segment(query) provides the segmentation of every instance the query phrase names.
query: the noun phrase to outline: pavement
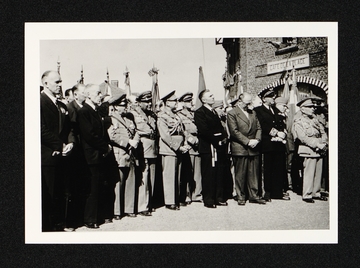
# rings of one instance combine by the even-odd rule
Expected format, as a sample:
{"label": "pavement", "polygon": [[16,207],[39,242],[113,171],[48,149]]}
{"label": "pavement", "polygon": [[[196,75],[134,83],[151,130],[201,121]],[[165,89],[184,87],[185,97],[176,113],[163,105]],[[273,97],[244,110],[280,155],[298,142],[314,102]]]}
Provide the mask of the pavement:
{"label": "pavement", "polygon": [[316,200],[314,204],[303,202],[301,196],[289,191],[291,201],[277,200],[273,199],[272,202],[268,202],[264,205],[256,204],[247,202],[245,206],[239,206],[235,200],[228,200],[228,206],[219,206],[215,209],[205,208],[203,203],[195,202],[185,207],[181,207],[179,211],[173,211],[165,208],[164,206],[156,209],[151,216],[142,216],[138,215],[135,218],[125,217],[120,220],[113,220],[113,223],[102,224],[99,229],[89,229],[83,226],[75,230],[78,232],[92,232],[115,231],[229,231],[252,230],[328,230],[330,225],[329,222],[329,205],[330,201],[324,201]]}

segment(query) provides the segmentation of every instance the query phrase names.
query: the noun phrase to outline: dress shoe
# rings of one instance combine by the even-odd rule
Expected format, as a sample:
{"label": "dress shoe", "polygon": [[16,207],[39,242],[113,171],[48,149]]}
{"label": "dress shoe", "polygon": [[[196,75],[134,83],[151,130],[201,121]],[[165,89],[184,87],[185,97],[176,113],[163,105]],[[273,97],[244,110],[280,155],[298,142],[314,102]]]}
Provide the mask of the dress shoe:
{"label": "dress shoe", "polygon": [[134,213],[128,213],[125,215],[132,218],[136,217],[136,214]]}
{"label": "dress shoe", "polygon": [[157,209],[153,208],[152,207],[151,212],[155,212],[156,210]]}
{"label": "dress shoe", "polygon": [[193,202],[191,201],[186,201],[186,204],[189,205]]}
{"label": "dress shoe", "polygon": [[210,208],[216,208],[216,205],[214,204],[204,204],[205,207]]}
{"label": "dress shoe", "polygon": [[238,205],[245,206],[246,202],[245,200],[238,200],[237,203],[238,201]]}
{"label": "dress shoe", "polygon": [[318,197],[313,197],[313,199],[324,201],[328,201],[328,198],[325,196],[320,196]]}
{"label": "dress shoe", "polygon": [[112,219],[105,219],[104,222],[104,224],[111,223],[113,222]]}
{"label": "dress shoe", "polygon": [[166,208],[172,210],[180,210],[180,208],[178,206],[174,205],[166,205]]}
{"label": "dress shoe", "polygon": [[152,216],[151,212],[147,211],[143,211],[139,213],[139,215],[144,216]]}
{"label": "dress shoe", "polygon": [[65,227],[63,230],[63,231],[68,232],[74,232],[75,230],[75,228],[69,227]]}
{"label": "dress shoe", "polygon": [[282,194],[285,196],[289,196],[289,194],[290,193],[286,192]]}
{"label": "dress shoe", "polygon": [[253,199],[249,200],[249,203],[255,203],[262,204],[266,204],[266,201],[262,199]]}
{"label": "dress shoe", "polygon": [[216,205],[219,206],[228,206],[228,203],[226,202],[217,202]]}
{"label": "dress shoe", "polygon": [[187,206],[187,203],[186,202],[180,202],[180,204],[179,202],[180,206],[185,206],[183,207]]}
{"label": "dress shoe", "polygon": [[309,203],[314,203],[314,200],[311,198],[305,198],[307,199],[302,199],[304,202]]}
{"label": "dress shoe", "polygon": [[272,201],[271,198],[265,198],[264,196],[263,200],[267,202],[271,202]]}
{"label": "dress shoe", "polygon": [[287,201],[291,200],[289,196],[284,196],[280,199],[282,200],[286,200]]}
{"label": "dress shoe", "polygon": [[115,215],[114,218],[114,220],[120,220],[122,218],[118,215]]}
{"label": "dress shoe", "polygon": [[92,223],[86,223],[84,224],[87,228],[92,229],[97,229],[100,227],[96,224]]}

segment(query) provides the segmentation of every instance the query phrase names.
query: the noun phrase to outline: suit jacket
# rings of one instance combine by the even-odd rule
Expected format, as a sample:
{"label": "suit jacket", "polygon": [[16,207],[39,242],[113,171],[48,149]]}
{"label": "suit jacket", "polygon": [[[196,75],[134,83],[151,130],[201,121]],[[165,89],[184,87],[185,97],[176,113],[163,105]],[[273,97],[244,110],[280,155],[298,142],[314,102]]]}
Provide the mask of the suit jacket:
{"label": "suit jacket", "polygon": [[250,156],[259,155],[259,151],[258,146],[254,148],[249,147],[248,144],[250,139],[256,139],[261,140],[261,129],[259,121],[256,116],[255,112],[248,109],[249,119],[245,114],[240,108],[237,106],[227,114],[227,121],[228,129],[230,133],[230,138],[231,154],[238,156]]}
{"label": "suit jacket", "polygon": [[199,154],[205,154],[203,153],[210,154],[211,152],[211,144],[218,149],[225,147],[227,147],[223,145],[219,147],[219,142],[228,137],[226,131],[222,125],[219,117],[207,108],[205,106],[201,106],[200,108],[196,110],[194,115],[195,123],[198,129],[199,147]]}
{"label": "suit jacket", "polygon": [[283,121],[283,118],[279,115],[280,111],[276,107],[272,107],[274,114],[268,109],[264,105],[254,108],[255,111],[260,123],[262,131],[261,144],[261,152],[281,151],[285,152],[286,148],[282,142],[278,141],[271,141],[273,136],[269,134],[273,128],[279,131],[285,131],[285,125]]}
{"label": "suit jacket", "polygon": [[75,143],[75,138],[71,128],[71,126],[67,108],[65,104],[59,101],[58,103],[60,110],[58,108],[53,102],[45,93],[41,93],[40,98],[41,126],[41,160],[42,165],[57,165],[62,155],[56,156],[52,156],[53,152],[56,151],[62,152],[63,144],[71,143]]}
{"label": "suit jacket", "polygon": [[96,111],[85,102],[83,106],[78,112],[77,117],[79,125],[82,147],[83,145],[84,154],[88,164],[98,164],[103,163],[104,159],[103,156],[108,150],[109,138],[102,119],[98,112]]}

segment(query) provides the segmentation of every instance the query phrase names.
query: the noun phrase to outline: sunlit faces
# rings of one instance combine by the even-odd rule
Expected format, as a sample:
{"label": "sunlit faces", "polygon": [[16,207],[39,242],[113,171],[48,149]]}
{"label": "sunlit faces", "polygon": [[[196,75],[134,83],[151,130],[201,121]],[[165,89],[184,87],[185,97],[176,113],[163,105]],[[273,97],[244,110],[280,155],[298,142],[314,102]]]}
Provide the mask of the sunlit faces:
{"label": "sunlit faces", "polygon": [[87,97],[92,103],[97,105],[101,105],[102,98],[103,96],[98,85],[89,85],[91,86],[87,86],[85,92],[87,93]]}
{"label": "sunlit faces", "polygon": [[213,105],[215,102],[215,98],[213,94],[209,91],[208,91],[204,93],[202,97],[202,101],[205,105],[206,103],[209,104],[210,106]]}
{"label": "sunlit faces", "polygon": [[151,110],[152,106],[152,101],[150,100],[148,101],[142,101],[138,102],[138,104],[142,110]]}
{"label": "sunlit faces", "polygon": [[44,83],[43,81],[44,88],[45,88],[51,92],[55,97],[56,94],[60,94],[61,86],[62,86],[62,82],[60,74],[58,72],[52,71],[44,78]]}
{"label": "sunlit faces", "polygon": [[178,100],[176,99],[172,100],[167,100],[166,102],[166,106],[171,109],[171,110],[175,112],[177,109],[178,104]]}
{"label": "sunlit faces", "polygon": [[315,113],[315,105],[310,105],[312,106],[302,106],[300,109],[302,113],[309,116],[309,117],[313,117]]}
{"label": "sunlit faces", "polygon": [[279,104],[276,104],[276,108],[282,113],[284,113],[287,109],[288,108],[286,104],[281,103],[277,103]]}
{"label": "sunlit faces", "polygon": [[81,103],[85,101],[86,97],[85,92],[85,85],[81,85],[83,84],[79,85],[78,85],[77,89],[74,92],[74,97],[77,101]]}
{"label": "sunlit faces", "polygon": [[187,102],[182,102],[182,106],[189,110],[191,110],[193,106],[193,102],[191,101],[185,101]]}
{"label": "sunlit faces", "polygon": [[239,100],[238,105],[244,110],[246,110],[249,106],[250,105],[252,104],[252,97],[251,95],[247,93],[243,93],[243,94],[240,98],[240,102]]}

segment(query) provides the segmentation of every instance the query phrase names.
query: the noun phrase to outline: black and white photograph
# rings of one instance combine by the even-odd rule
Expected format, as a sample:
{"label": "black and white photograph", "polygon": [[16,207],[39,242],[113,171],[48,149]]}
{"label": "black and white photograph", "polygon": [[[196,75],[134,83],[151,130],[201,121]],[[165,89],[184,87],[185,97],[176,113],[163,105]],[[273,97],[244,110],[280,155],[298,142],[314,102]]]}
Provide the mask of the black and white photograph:
{"label": "black and white photograph", "polygon": [[239,23],[25,23],[25,244],[110,243],[118,244],[133,243],[294,243],[335,244],[338,240],[337,114],[337,65],[338,31],[336,22],[273,22]]}

